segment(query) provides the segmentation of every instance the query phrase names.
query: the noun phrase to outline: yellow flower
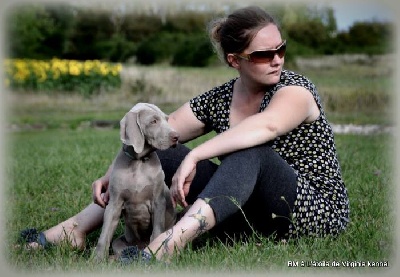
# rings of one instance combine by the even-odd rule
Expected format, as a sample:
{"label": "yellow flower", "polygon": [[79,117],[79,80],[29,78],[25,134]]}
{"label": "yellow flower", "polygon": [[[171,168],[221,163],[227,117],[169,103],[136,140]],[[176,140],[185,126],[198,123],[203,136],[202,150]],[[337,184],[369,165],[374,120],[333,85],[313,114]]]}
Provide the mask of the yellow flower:
{"label": "yellow flower", "polygon": [[81,74],[81,70],[79,64],[79,62],[74,60],[71,60],[69,63],[69,74],[75,76],[79,76]]}
{"label": "yellow flower", "polygon": [[104,76],[108,75],[109,71],[108,66],[107,68],[107,64],[103,63],[100,65],[99,71],[100,69],[100,74]]}
{"label": "yellow flower", "polygon": [[119,64],[117,64],[113,66],[112,66],[111,70],[111,74],[114,76],[120,75],[118,74],[120,73],[122,69],[122,65],[118,63]]}
{"label": "yellow flower", "polygon": [[13,77],[14,77],[14,79],[20,82],[22,82],[26,80],[30,74],[29,70],[23,69],[21,69],[16,71]]}
{"label": "yellow flower", "polygon": [[[122,65],[118,63],[115,64],[96,60],[79,61],[75,60],[63,60],[55,58],[49,60],[17,59],[5,59],[3,62],[3,67],[6,73],[4,79],[7,86],[11,86],[30,87],[36,83],[44,83],[57,80],[64,75],[66,81],[77,76],[84,75],[81,77],[94,78],[98,78],[100,82],[114,82],[108,78],[110,76],[118,78],[119,73],[122,69]],[[55,86],[57,87],[57,82],[54,82]],[[52,83],[50,87],[54,86]]]}
{"label": "yellow flower", "polygon": [[69,70],[69,74],[74,76],[78,76],[80,75],[80,71],[78,67],[79,66],[70,66]]}
{"label": "yellow flower", "polygon": [[59,79],[59,78],[61,74],[60,70],[52,70],[52,74],[53,80],[55,80]]}
{"label": "yellow flower", "polygon": [[84,73],[86,76],[90,75],[92,71],[94,66],[94,62],[90,60],[86,60],[83,65],[83,69]]}
{"label": "yellow flower", "polygon": [[45,82],[47,78],[47,76],[46,72],[42,71],[44,72],[40,72],[40,74],[36,77],[38,77],[38,81],[41,82]]}

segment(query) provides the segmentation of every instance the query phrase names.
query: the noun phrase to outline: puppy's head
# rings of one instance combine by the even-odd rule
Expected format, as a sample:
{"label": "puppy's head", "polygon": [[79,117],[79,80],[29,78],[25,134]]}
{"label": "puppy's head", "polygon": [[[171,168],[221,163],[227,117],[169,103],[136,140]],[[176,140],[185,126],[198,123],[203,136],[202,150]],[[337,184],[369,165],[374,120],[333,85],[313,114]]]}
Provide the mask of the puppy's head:
{"label": "puppy's head", "polygon": [[176,131],[171,128],[167,121],[169,117],[155,105],[146,103],[138,103],[124,116],[120,122],[120,136],[121,140],[124,144],[133,146],[135,153],[142,153],[146,147],[163,150],[176,145],[179,137]]}

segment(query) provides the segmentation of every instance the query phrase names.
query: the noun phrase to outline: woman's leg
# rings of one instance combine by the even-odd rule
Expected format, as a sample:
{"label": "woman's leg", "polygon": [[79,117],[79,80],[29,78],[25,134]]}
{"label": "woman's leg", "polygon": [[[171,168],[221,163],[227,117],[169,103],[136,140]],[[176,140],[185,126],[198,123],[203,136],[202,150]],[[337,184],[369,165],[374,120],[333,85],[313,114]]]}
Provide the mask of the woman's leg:
{"label": "woman's leg", "polygon": [[202,234],[215,226],[215,218],[214,213],[210,206],[203,199],[197,199],[181,219],[171,228],[160,235],[145,248],[145,251],[154,255],[159,260],[168,260],[175,253],[183,249],[187,243],[193,240]]}
{"label": "woman's leg", "polygon": [[[218,229],[233,230],[240,230],[242,226],[234,226],[238,222],[242,223],[244,218],[241,211],[245,212],[246,218],[257,230],[266,235],[276,232],[280,235],[284,235],[288,230],[290,223],[290,217],[297,194],[297,178],[294,171],[272,148],[265,144],[229,154],[222,161],[217,172],[213,176],[207,186],[199,196],[202,199],[210,199],[209,203],[214,212]],[[242,216],[242,220],[236,220]],[[272,214],[276,215],[274,220]]]}
{"label": "woman's leg", "polygon": [[[71,245],[82,250],[85,246],[85,239],[87,234],[100,227],[103,221],[104,209],[96,204],[92,203],[87,207],[77,214],[43,232],[44,235],[47,241],[51,243],[56,244],[62,241],[67,241],[71,243]],[[30,247],[35,248],[39,246],[37,242],[32,242],[27,245]]]}

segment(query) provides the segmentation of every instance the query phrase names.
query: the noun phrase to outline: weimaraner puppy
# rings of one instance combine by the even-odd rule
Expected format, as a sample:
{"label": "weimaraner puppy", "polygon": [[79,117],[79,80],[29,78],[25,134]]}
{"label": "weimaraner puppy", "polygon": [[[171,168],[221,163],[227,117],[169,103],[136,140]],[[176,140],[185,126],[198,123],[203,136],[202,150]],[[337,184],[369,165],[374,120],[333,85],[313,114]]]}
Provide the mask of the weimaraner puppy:
{"label": "weimaraner puppy", "polygon": [[124,215],[125,233],[111,244],[114,252],[117,257],[126,246],[137,245],[142,248],[167,229],[171,228],[175,221],[175,212],[170,197],[170,192],[164,181],[164,174],[158,156],[154,151],[157,149],[164,150],[178,143],[178,133],[169,126],[167,121],[168,117],[156,105],[145,103],[138,103],[120,120],[120,137],[123,144],[121,149],[114,160],[109,183],[109,190],[110,198],[105,210],[104,219],[101,234],[95,250],[96,260],[102,260],[108,257],[110,244],[121,215]]}

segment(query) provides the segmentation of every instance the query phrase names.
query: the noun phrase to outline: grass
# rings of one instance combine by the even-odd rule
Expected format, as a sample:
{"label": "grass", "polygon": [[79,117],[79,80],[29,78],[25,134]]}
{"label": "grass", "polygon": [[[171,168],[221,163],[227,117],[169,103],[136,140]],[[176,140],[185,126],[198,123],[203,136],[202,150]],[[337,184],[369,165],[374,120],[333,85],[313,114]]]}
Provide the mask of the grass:
{"label": "grass", "polygon": [[[206,244],[200,248],[188,248],[168,266],[161,263],[153,263],[148,266],[134,266],[124,267],[114,262],[96,264],[89,258],[101,231],[94,232],[87,237],[87,248],[82,251],[73,250],[67,243],[42,251],[27,251],[16,246],[19,231],[27,227],[33,227],[44,230],[77,213],[91,201],[91,183],[104,173],[120,147],[118,129],[88,129],[92,120],[119,120],[134,103],[141,101],[153,102],[168,113],[193,96],[236,76],[233,70],[221,67],[203,69],[160,67],[128,67],[124,72],[122,89],[113,93],[105,93],[88,98],[74,94],[18,92],[7,93],[8,123],[22,127],[23,131],[6,133],[8,142],[4,162],[7,176],[4,193],[5,260],[11,271],[24,274],[65,272],[72,273],[149,273],[166,272],[175,274],[179,272],[194,273],[258,273],[272,272],[289,273],[300,272],[307,273],[333,270],[340,273],[365,272],[379,274],[384,272],[383,268],[341,266],[334,268],[288,267],[288,262],[315,261],[337,262],[374,261],[387,261],[394,265],[395,241],[394,198],[392,154],[393,137],[387,134],[366,136],[336,135],[336,141],[344,179],[348,189],[351,203],[351,222],[347,231],[336,238],[304,238],[294,241],[276,243],[269,239],[255,236],[246,242],[227,245],[220,243],[213,244],[205,238]],[[391,90],[392,82],[390,74],[383,74],[370,67],[360,65],[326,70],[304,70],[300,71],[315,82],[323,99],[329,119],[334,123],[379,124],[393,124],[391,104]],[[200,138],[188,144],[192,148],[205,138]],[[24,125],[43,131],[24,131]],[[118,232],[123,231],[120,225]]]}
{"label": "grass", "polygon": [[359,136],[349,135],[338,135],[336,140],[344,178],[348,188],[351,205],[351,222],[347,231],[336,238],[304,238],[294,241],[276,243],[268,238],[259,238],[255,236],[247,242],[226,245],[221,243],[207,244],[198,249],[189,247],[168,266],[161,263],[153,263],[148,266],[134,266],[124,267],[114,262],[96,264],[89,258],[100,232],[96,231],[87,237],[87,249],[83,251],[72,250],[66,243],[45,251],[29,251],[16,247],[19,231],[27,227],[35,227],[42,230],[54,225],[78,212],[91,201],[91,182],[104,173],[120,146],[117,130],[62,130],[54,130],[13,133],[8,136],[9,141],[8,154],[5,160],[8,181],[5,192],[7,196],[5,200],[6,262],[14,272],[27,273],[54,273],[58,272],[77,273],[100,273],[104,272],[121,273],[133,272],[138,273],[176,272],[199,273],[257,273],[274,272],[287,273],[338,270],[344,273],[355,272],[384,272],[382,268],[357,267],[353,268],[341,266],[337,268],[289,268],[287,262],[316,261],[338,262],[345,261],[388,261],[393,265],[394,243],[394,225],[392,173],[390,150],[392,139],[390,135]]}

